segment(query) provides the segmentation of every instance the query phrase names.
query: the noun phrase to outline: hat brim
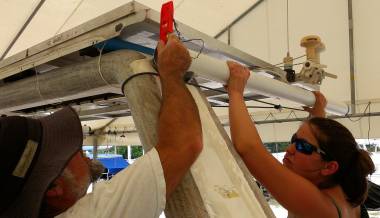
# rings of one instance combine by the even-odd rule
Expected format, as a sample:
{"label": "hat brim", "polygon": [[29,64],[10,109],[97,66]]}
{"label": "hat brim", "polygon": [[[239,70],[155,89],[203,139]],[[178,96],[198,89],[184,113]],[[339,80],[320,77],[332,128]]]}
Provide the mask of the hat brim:
{"label": "hat brim", "polygon": [[5,212],[13,217],[26,217],[30,218],[39,217],[42,202],[49,185],[60,175],[70,159],[80,150],[83,142],[83,136],[81,124],[78,116],[74,109],[67,107],[46,117],[40,119],[42,128],[41,150],[36,163],[20,194],[10,208]]}

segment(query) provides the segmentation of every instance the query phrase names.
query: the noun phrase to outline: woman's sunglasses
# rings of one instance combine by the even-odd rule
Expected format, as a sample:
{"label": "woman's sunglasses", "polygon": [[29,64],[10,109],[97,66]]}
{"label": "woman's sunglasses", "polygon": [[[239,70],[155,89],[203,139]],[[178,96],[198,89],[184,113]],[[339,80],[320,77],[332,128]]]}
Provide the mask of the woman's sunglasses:
{"label": "woman's sunglasses", "polygon": [[291,139],[291,144],[295,144],[295,147],[297,151],[307,155],[311,155],[314,152],[316,152],[321,155],[326,156],[326,152],[321,149],[318,147],[314,145],[313,145],[306,141],[302,139],[297,138],[297,135],[295,134],[294,133]]}

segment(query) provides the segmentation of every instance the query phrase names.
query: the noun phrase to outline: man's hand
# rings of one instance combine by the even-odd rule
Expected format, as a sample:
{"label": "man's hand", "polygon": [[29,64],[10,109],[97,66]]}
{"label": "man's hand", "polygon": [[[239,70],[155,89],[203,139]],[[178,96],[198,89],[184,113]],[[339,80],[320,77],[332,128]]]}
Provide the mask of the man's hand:
{"label": "man's hand", "polygon": [[322,93],[318,91],[314,91],[313,93],[315,96],[315,103],[313,107],[312,108],[308,107],[303,107],[305,111],[309,112],[312,117],[326,117],[325,109],[327,104],[327,103],[326,99]]}
{"label": "man's hand", "polygon": [[162,41],[159,42],[157,47],[158,57],[158,61],[157,63],[159,72],[161,77],[164,78],[168,76],[172,77],[177,74],[181,79],[190,66],[191,62],[191,58],[187,49],[179,40],[174,34],[173,34],[168,37],[168,40],[166,44]]}
{"label": "man's hand", "polygon": [[244,89],[246,85],[248,79],[250,75],[250,71],[245,67],[235,62],[231,61],[227,61],[227,64],[229,68],[230,72],[230,74],[229,79],[226,86],[225,87],[227,90],[229,95],[234,94],[236,94],[243,95]]}

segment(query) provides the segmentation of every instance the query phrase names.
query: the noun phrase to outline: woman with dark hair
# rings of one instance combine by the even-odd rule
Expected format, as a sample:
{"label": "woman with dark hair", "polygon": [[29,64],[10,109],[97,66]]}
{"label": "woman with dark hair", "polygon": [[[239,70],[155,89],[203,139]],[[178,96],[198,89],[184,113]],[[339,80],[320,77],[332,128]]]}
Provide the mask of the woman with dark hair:
{"label": "woman with dark hair", "polygon": [[[230,76],[227,86],[230,104],[229,111],[232,142],[253,176],[268,189],[271,194],[289,211],[289,217],[360,217],[360,205],[365,199],[367,191],[367,175],[374,172],[374,164],[366,151],[360,149],[350,131],[339,123],[333,120],[321,117],[314,117],[303,122],[291,139],[291,143],[288,147],[282,164],[277,161],[265,148],[247,110],[243,96],[243,92],[250,73],[248,69],[234,62],[228,62]],[[316,92],[316,103],[313,108],[306,109],[311,115],[324,116],[324,109],[326,105],[326,101],[322,94]]]}

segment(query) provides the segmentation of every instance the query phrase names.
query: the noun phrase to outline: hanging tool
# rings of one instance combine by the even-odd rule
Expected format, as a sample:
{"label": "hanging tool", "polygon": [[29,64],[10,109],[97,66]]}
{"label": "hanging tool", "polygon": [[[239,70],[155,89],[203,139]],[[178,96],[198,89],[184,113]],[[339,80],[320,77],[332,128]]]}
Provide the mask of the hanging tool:
{"label": "hanging tool", "polygon": [[[168,35],[172,33],[173,33],[174,17],[174,12],[173,1],[169,1],[169,2],[164,3],[161,8],[160,27],[160,40],[162,41],[166,44],[168,39]],[[158,72],[157,67],[157,48],[156,48],[154,53],[153,62],[153,66]]]}
{"label": "hanging tool", "polygon": [[161,11],[160,28],[160,40],[162,40],[165,44],[167,41],[168,35],[173,32],[174,16],[174,11],[173,2],[171,1],[168,2],[162,5]]}

